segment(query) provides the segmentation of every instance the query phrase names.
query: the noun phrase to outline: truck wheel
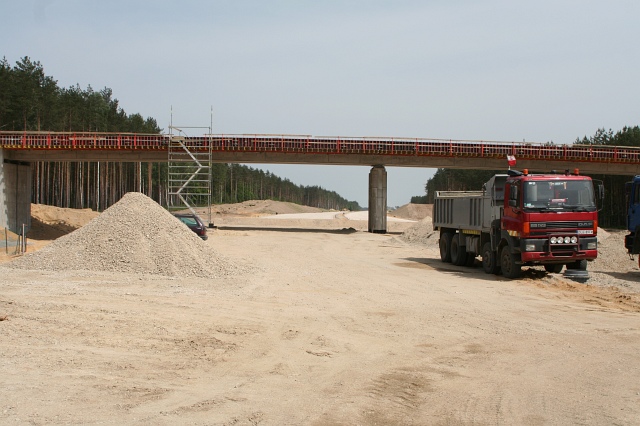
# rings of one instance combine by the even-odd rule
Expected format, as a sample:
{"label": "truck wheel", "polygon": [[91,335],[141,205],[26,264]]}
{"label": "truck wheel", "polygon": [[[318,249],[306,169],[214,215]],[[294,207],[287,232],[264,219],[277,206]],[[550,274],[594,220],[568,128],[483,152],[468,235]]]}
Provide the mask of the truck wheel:
{"label": "truck wheel", "polygon": [[467,255],[465,247],[459,244],[460,233],[456,235],[454,235],[451,241],[451,262],[457,266],[461,266],[465,265],[467,259]]}
{"label": "truck wheel", "polygon": [[562,264],[545,264],[544,266],[545,270],[549,273],[559,273],[561,272],[564,265]]}
{"label": "truck wheel", "polygon": [[441,260],[446,263],[451,262],[451,253],[450,249],[452,237],[452,233],[448,232],[444,232],[446,233],[441,233],[439,244]]}
{"label": "truck wheel", "polygon": [[483,245],[482,252],[482,264],[484,271],[488,274],[499,274],[500,270],[500,266],[497,261],[497,257],[496,252],[491,249],[491,244],[492,243],[488,242]]}
{"label": "truck wheel", "polygon": [[587,260],[583,259],[578,261],[572,262],[567,264],[567,269],[584,270],[588,269],[587,268]]}
{"label": "truck wheel", "polygon": [[503,275],[508,278],[515,279],[520,277],[522,272],[521,265],[516,264],[516,256],[511,252],[510,247],[507,245],[502,248],[500,259],[501,267]]}

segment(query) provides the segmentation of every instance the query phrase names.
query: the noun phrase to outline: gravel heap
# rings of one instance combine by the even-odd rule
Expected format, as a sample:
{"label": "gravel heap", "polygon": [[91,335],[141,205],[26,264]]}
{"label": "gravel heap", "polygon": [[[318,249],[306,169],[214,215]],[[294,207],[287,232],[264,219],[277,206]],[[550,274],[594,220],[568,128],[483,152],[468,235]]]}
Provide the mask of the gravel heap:
{"label": "gravel heap", "polygon": [[423,245],[431,244],[438,241],[439,234],[433,230],[432,217],[427,216],[410,227],[399,236],[399,239],[407,243],[414,244],[425,244]]}
{"label": "gravel heap", "polygon": [[122,199],[81,228],[57,239],[39,251],[23,256],[5,265],[12,268],[56,271],[71,270],[81,270],[176,276],[217,277],[239,272],[242,268],[217,254],[191,230],[153,200],[143,194],[132,192],[126,194]]}

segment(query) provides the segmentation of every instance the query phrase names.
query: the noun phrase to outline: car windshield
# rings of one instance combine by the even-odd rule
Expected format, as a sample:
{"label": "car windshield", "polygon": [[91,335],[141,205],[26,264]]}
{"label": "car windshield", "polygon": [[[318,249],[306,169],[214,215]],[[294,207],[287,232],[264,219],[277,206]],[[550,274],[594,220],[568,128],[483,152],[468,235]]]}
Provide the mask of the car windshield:
{"label": "car windshield", "polygon": [[195,218],[191,217],[179,217],[180,220],[187,225],[191,226],[195,226],[198,225],[198,224]]}
{"label": "car windshield", "polygon": [[524,187],[524,207],[527,209],[571,210],[594,211],[596,208],[592,183],[588,180],[538,180],[525,182]]}

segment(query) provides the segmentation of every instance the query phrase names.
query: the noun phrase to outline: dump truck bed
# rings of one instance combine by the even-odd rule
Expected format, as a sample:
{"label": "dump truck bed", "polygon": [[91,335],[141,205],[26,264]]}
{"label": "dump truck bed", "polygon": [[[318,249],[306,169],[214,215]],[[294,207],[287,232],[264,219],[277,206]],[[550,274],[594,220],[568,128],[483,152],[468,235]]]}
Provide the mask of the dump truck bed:
{"label": "dump truck bed", "polygon": [[481,191],[475,192],[463,192],[441,191],[436,193],[436,197],[434,201],[433,218],[434,229],[447,228],[483,231],[483,212],[484,206],[489,200],[485,197]]}
{"label": "dump truck bed", "polygon": [[504,187],[507,175],[495,175],[485,185],[483,191],[436,191],[433,212],[433,223],[434,229],[448,228],[453,229],[489,232],[493,220],[500,218],[500,211],[504,198]]}

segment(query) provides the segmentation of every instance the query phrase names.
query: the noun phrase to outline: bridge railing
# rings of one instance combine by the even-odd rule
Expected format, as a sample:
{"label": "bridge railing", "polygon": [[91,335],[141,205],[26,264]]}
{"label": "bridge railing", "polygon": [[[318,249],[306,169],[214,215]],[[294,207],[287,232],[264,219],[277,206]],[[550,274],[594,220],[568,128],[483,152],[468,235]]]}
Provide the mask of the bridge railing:
{"label": "bridge railing", "polygon": [[[510,154],[522,159],[529,159],[625,163],[638,163],[640,159],[640,148],[591,145],[558,145],[547,143],[476,141],[411,138],[355,137],[317,137],[302,135],[231,135],[217,134],[181,138],[190,149],[237,152],[257,152],[323,154],[459,157],[502,158]],[[0,147],[4,149],[64,150],[167,150],[171,135],[128,133],[52,132],[14,132],[0,131]]]}
{"label": "bridge railing", "polygon": [[0,147],[7,149],[147,149],[167,149],[168,138],[164,135],[128,133],[94,133],[72,132],[0,132]]}

